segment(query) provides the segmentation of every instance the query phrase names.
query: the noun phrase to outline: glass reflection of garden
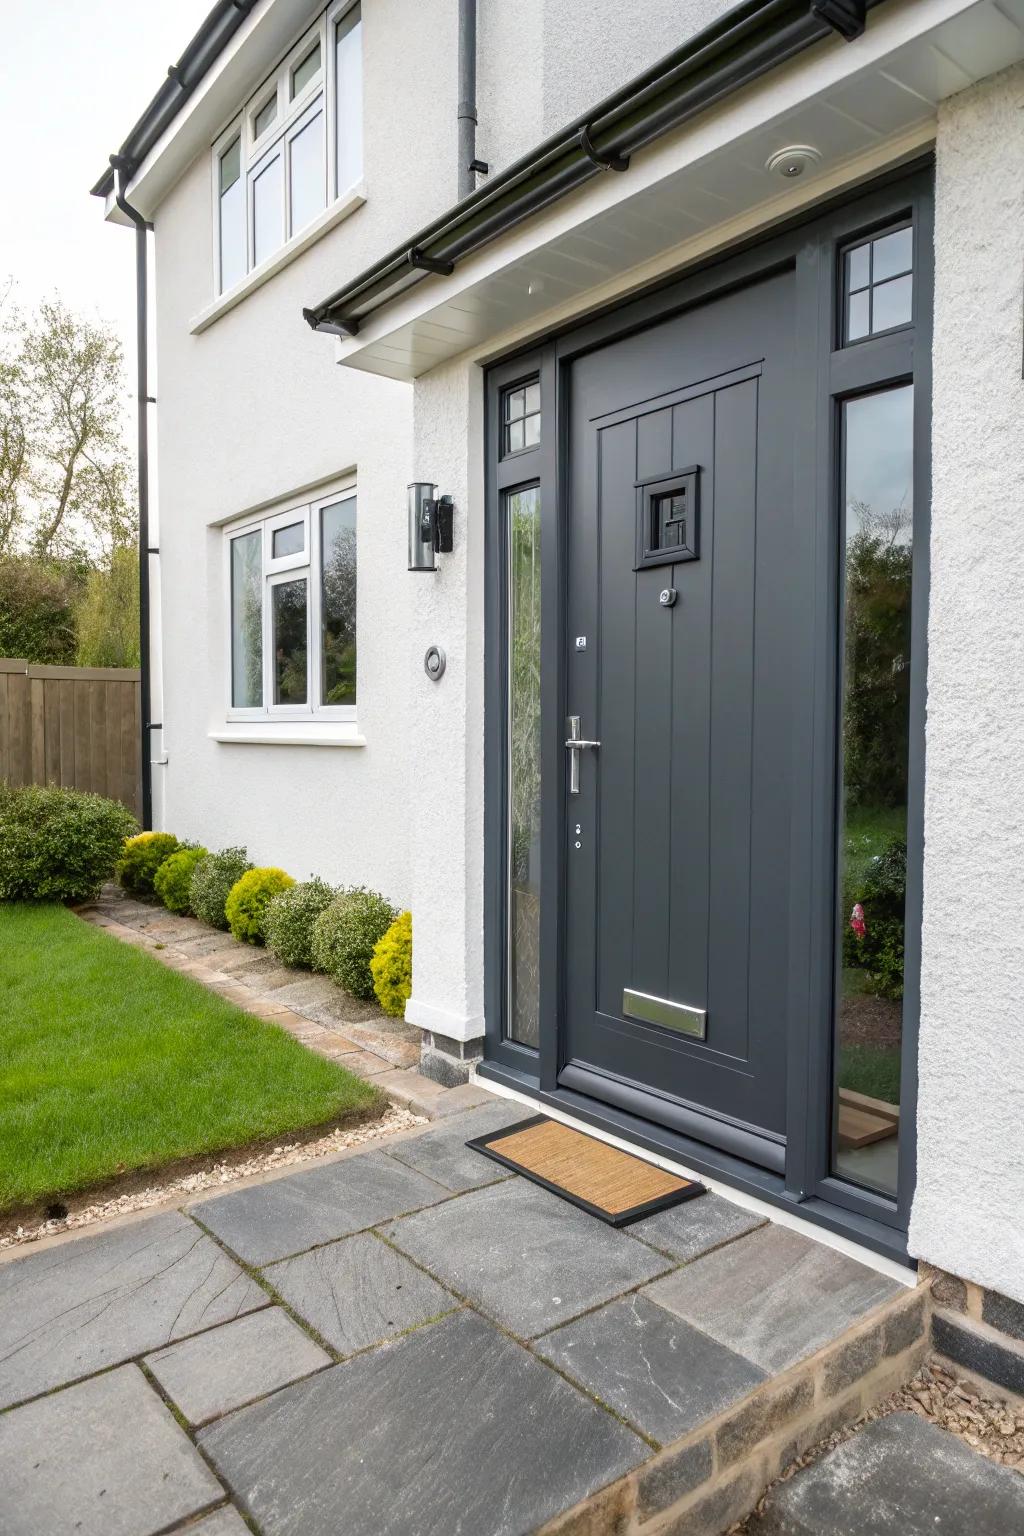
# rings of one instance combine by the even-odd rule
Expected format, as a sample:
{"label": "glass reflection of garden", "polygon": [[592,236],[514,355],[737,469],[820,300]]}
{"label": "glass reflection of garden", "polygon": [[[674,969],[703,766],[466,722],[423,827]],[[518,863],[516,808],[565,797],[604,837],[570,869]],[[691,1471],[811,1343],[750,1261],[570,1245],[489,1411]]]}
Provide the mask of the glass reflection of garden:
{"label": "glass reflection of garden", "polygon": [[[861,1182],[895,1193],[895,1152],[899,1123],[904,947],[912,553],[912,518],[909,488],[909,433],[898,432],[910,422],[910,388],[852,403],[870,409],[856,422],[848,406],[843,716],[843,810],[840,883],[841,969],[837,1026],[838,1168]],[[884,512],[851,493],[870,476],[860,474],[856,451],[867,443],[870,428],[873,467],[889,453],[887,488],[900,498]],[[879,406],[886,410],[889,430],[879,432]]]}

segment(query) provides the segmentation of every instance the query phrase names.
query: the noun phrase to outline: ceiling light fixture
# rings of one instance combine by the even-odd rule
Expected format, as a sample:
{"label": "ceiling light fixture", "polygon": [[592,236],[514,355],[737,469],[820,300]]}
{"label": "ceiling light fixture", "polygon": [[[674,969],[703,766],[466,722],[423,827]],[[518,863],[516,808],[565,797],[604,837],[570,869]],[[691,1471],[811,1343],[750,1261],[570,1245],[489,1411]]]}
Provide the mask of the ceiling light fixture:
{"label": "ceiling light fixture", "polygon": [[811,145],[802,144],[787,146],[772,154],[766,162],[766,169],[788,180],[794,179],[803,174],[806,169],[816,166],[822,159],[821,152]]}

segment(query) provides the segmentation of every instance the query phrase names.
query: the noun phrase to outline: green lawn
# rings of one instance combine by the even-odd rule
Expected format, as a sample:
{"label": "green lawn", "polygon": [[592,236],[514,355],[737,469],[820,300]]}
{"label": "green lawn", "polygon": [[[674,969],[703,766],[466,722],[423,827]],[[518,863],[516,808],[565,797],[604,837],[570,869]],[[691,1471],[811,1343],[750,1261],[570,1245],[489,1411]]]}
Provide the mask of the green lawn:
{"label": "green lawn", "polygon": [[80,1190],[121,1172],[154,1168],[188,1155],[218,1151],[375,1110],[380,1098],[377,1091],[333,1062],[308,1051],[280,1029],[243,1012],[151,957],[92,927],[61,906],[0,905],[0,1211]]}
{"label": "green lawn", "polygon": [[899,1048],[885,1048],[857,1044],[843,1047],[840,1052],[838,1080],[841,1087],[893,1104],[899,1104],[901,1069]]}

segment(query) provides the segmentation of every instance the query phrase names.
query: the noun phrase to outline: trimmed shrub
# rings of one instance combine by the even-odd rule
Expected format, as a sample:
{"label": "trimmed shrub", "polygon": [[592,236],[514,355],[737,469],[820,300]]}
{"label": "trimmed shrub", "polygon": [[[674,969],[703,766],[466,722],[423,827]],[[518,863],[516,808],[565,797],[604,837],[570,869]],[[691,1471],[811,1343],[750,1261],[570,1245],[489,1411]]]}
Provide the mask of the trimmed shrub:
{"label": "trimmed shrub", "polygon": [[190,888],[193,872],[200,861],[208,856],[208,850],[202,847],[181,846],[164,860],[155,874],[153,883],[155,893],[170,912],[185,914],[191,912]]}
{"label": "trimmed shrub", "polygon": [[160,866],[179,846],[178,838],[171,833],[148,831],[126,838],[116,869],[117,877],[123,888],[138,895],[151,895],[154,891],[154,878]]}
{"label": "trimmed shrub", "polygon": [[103,882],[112,876],[125,839],[138,826],[131,814],[122,804],[88,792],[52,787],[29,786],[21,788],[0,787],[0,900],[82,901],[94,896]]}
{"label": "trimmed shrub", "polygon": [[335,898],[337,891],[321,879],[315,878],[289,887],[271,898],[263,918],[266,945],[285,966],[310,969],[313,965],[312,946],[313,925],[320,914]]}
{"label": "trimmed shrub", "polygon": [[226,929],[229,923],[225,915],[225,905],[228,895],[241,876],[253,867],[248,861],[246,849],[242,847],[231,847],[209,854],[198,862],[193,872],[189,890],[190,906],[196,917],[214,928]]}
{"label": "trimmed shrub", "polygon": [[375,946],[370,964],[375,994],[383,1012],[394,1017],[404,1017],[405,1005],[411,993],[412,981],[412,914],[407,911],[400,914]]}
{"label": "trimmed shrub", "polygon": [[238,941],[263,945],[265,938],[264,926],[267,908],[272,898],[295,884],[293,877],[277,867],[258,867],[245,872],[232,888],[225,902],[225,916],[232,934]]}
{"label": "trimmed shrub", "polygon": [[382,895],[359,887],[340,893],[316,920],[313,930],[312,953],[315,968],[329,975],[354,996],[368,1001],[375,995],[370,963],[375,946],[397,916],[397,911]]}
{"label": "trimmed shrub", "polygon": [[860,911],[855,919],[852,915],[844,931],[843,946],[844,966],[864,969],[867,974],[869,991],[874,995],[896,1001],[902,1000],[904,975],[904,930],[906,895],[906,841],[894,836],[882,853],[871,861],[859,890],[853,892]]}

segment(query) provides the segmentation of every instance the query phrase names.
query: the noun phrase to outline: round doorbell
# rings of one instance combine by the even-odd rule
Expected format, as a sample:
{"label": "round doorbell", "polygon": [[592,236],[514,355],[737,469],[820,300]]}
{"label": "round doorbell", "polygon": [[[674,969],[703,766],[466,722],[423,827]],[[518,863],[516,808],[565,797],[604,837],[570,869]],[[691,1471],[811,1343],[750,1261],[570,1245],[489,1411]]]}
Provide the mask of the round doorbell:
{"label": "round doorbell", "polygon": [[664,607],[672,607],[675,603],[678,595],[676,589],[672,588],[665,588],[660,591],[659,596],[659,604]]}
{"label": "round doorbell", "polygon": [[446,670],[446,656],[444,650],[436,645],[431,645],[427,650],[424,657],[424,669],[428,677],[435,682],[440,680]]}

